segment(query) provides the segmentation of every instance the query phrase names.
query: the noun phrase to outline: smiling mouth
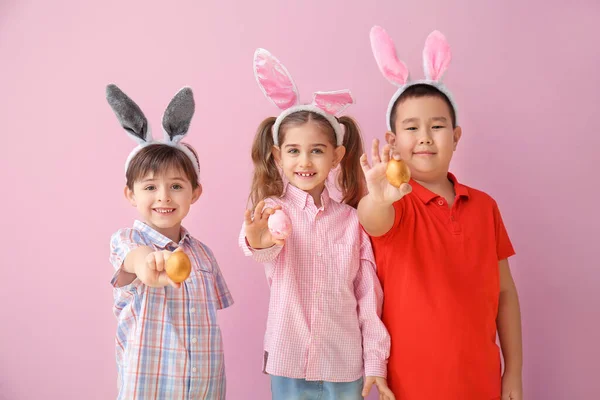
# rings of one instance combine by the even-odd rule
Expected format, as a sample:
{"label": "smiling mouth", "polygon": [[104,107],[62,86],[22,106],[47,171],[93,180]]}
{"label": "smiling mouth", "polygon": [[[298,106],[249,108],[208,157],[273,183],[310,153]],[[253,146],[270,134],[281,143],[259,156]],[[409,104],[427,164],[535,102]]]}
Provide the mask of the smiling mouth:
{"label": "smiling mouth", "polygon": [[156,208],[152,210],[160,214],[164,214],[164,215],[173,213],[176,210],[173,208]]}
{"label": "smiling mouth", "polygon": [[304,173],[296,172],[295,174],[298,176],[306,178],[307,177],[311,177],[317,174],[315,173]]}

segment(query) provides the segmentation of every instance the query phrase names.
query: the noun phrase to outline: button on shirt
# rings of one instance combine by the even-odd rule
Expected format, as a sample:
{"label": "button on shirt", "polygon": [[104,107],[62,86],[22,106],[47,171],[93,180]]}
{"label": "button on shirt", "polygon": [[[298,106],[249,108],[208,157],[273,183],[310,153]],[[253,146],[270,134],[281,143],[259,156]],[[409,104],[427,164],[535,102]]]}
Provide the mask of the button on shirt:
{"label": "button on shirt", "polygon": [[361,377],[364,371],[367,376],[386,376],[386,367],[390,344],[389,336],[380,318],[383,295],[376,273],[370,239],[359,224],[356,209],[330,198],[326,188],[322,194],[321,207],[317,207],[309,194],[289,184],[281,198],[266,199],[267,208],[280,204],[292,221],[292,232],[283,245],[259,250],[251,249],[246,242],[244,226],[240,235],[240,245],[245,254],[264,264],[271,292],[265,342],[265,371],[270,374],[292,378],[336,382],[351,382]]}
{"label": "button on shirt", "polygon": [[397,398],[419,400],[442,399],[499,399],[501,394],[501,358],[496,339],[500,288],[498,262],[515,254],[497,204],[489,195],[459,183],[454,175],[449,174],[448,178],[454,185],[456,196],[452,206],[444,199],[413,180],[411,193],[394,203],[395,215],[394,225],[386,234],[372,239],[380,279],[385,295],[383,319],[391,335],[393,344],[388,366],[388,383]]}
{"label": "button on shirt", "polygon": [[[182,228],[181,239],[177,244],[142,222],[135,221],[133,228],[121,229],[112,236],[110,260],[116,270],[111,283],[114,288],[114,313],[117,318],[116,352],[119,380],[119,390],[118,399],[225,399],[225,375],[221,334],[217,322],[216,310],[231,306],[233,301],[218,265],[210,249]],[[192,273],[179,289],[170,287],[152,288],[146,286],[137,278],[130,284],[120,287],[116,286],[123,262],[129,251],[141,246],[149,246],[156,250],[174,250],[179,246],[189,256],[192,264]]]}

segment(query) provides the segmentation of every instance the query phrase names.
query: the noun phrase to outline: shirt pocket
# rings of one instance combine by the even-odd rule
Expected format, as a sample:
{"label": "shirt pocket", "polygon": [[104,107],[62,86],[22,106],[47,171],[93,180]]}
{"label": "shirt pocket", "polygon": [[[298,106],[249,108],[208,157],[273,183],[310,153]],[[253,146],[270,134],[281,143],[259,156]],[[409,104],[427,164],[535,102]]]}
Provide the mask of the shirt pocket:
{"label": "shirt pocket", "polygon": [[353,290],[353,286],[360,264],[359,253],[359,249],[358,245],[348,244],[341,244],[335,243],[331,245],[330,258],[328,268],[330,281],[336,291]]}
{"label": "shirt pocket", "polygon": [[216,289],[215,278],[213,273],[205,270],[198,269],[193,271],[189,284],[187,284],[189,300],[190,313],[193,314],[191,318],[200,318],[195,320],[198,325],[203,326],[207,325],[212,326],[217,324],[217,312],[219,305]]}

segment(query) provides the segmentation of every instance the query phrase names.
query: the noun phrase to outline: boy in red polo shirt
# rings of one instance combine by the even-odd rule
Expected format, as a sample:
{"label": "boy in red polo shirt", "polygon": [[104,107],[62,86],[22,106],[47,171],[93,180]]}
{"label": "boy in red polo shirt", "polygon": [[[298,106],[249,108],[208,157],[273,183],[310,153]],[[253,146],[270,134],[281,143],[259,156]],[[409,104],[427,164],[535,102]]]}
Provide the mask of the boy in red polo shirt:
{"label": "boy in red polo shirt", "polygon": [[[514,252],[496,203],[489,195],[461,184],[449,171],[449,165],[462,133],[456,122],[456,110],[451,95],[440,80],[450,60],[450,51],[443,35],[435,31],[428,37],[424,52],[426,79],[415,82],[409,81],[407,67],[397,59],[392,41],[383,29],[376,27],[371,32],[371,41],[375,57],[384,76],[399,88],[388,106],[386,143],[380,155],[378,141],[373,142],[371,166],[364,154],[361,161],[367,180],[369,194],[361,200],[358,209],[360,221],[372,238],[379,276],[384,292],[383,320],[391,336],[391,352],[388,364],[388,384],[398,399],[407,400],[459,399],[463,400],[522,399],[522,352],[520,315],[518,297],[507,260]],[[398,188],[391,185],[386,178],[386,167],[391,155],[406,162],[411,171],[412,179]],[[505,373],[501,373],[500,352],[495,342],[498,332],[505,363]]]}

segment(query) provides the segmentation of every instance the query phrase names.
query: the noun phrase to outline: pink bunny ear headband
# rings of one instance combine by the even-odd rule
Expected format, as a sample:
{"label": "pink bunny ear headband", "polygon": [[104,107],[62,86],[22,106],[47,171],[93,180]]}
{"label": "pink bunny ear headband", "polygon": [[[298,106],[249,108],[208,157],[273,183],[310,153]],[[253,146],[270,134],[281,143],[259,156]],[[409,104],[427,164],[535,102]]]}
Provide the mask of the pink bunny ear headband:
{"label": "pink bunny ear headband", "polygon": [[437,31],[433,31],[426,40],[423,52],[425,79],[413,81],[410,79],[408,69],[404,63],[398,59],[394,43],[386,31],[377,25],[371,29],[370,35],[371,47],[379,69],[387,80],[394,85],[399,87],[389,103],[386,117],[388,130],[392,131],[391,116],[395,103],[402,93],[409,87],[418,84],[426,84],[435,87],[447,96],[454,109],[456,116],[456,105],[450,92],[442,83],[443,76],[446,71],[451,60],[451,51],[444,35]]}
{"label": "pink bunny ear headband", "polygon": [[259,48],[254,55],[254,74],[258,84],[265,96],[273,102],[282,112],[277,118],[272,130],[274,142],[278,147],[278,133],[281,122],[290,114],[300,111],[308,111],[316,113],[326,118],[335,131],[337,146],[342,145],[344,136],[344,126],[338,122],[336,117],[349,106],[355,102],[349,90],[343,90],[327,92],[314,92],[312,104],[300,104],[298,91],[291,76],[283,64],[267,50]]}
{"label": "pink bunny ear headband", "polygon": [[184,152],[191,160],[199,180],[200,172],[199,161],[191,150],[180,142],[187,134],[195,109],[192,88],[186,87],[180,90],[173,98],[164,112],[162,123],[163,131],[163,138],[158,140],[153,139],[148,121],[138,105],[114,84],[109,84],[106,89],[107,100],[117,117],[121,125],[127,133],[139,145],[130,152],[125,164],[126,171],[133,157],[143,148],[151,144],[162,144],[172,146]]}

